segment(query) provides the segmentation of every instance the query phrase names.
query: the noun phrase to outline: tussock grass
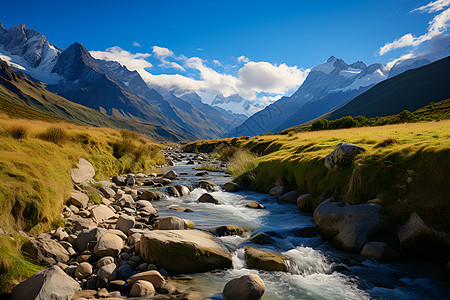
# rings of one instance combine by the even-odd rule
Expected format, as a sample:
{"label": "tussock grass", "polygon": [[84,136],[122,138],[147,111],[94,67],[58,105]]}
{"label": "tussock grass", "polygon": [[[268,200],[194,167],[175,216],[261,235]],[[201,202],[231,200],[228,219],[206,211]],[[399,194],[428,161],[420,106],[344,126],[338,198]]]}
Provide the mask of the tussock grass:
{"label": "tussock grass", "polygon": [[216,172],[218,168],[218,166],[213,164],[203,164],[199,167],[196,167],[195,170],[204,170],[214,172]]}
{"label": "tussock grass", "polygon": [[[3,230],[12,233],[23,230],[33,235],[62,225],[60,215],[64,202],[68,199],[73,185],[70,176],[70,170],[77,164],[79,157],[86,157],[95,167],[97,180],[108,179],[112,176],[126,172],[135,172],[147,169],[154,165],[164,163],[164,157],[160,152],[161,146],[137,135],[137,141],[126,137],[129,148],[122,150],[120,157],[114,155],[113,145],[122,142],[123,136],[118,130],[83,126],[66,123],[49,123],[37,120],[26,120],[10,119],[4,116],[0,116],[0,127],[5,129],[21,127],[21,131],[27,132],[27,138],[17,139],[7,132],[0,133],[0,225]],[[7,267],[15,264],[24,266],[23,257],[9,239],[2,239],[2,249],[10,254],[5,256],[0,253],[0,265]],[[9,281],[21,272],[8,271],[6,281]],[[99,197],[93,196],[91,200],[95,202],[100,201]],[[8,287],[2,284],[1,288],[4,292]],[[16,260],[11,264],[5,260]]]}
{"label": "tussock grass", "polygon": [[254,170],[258,164],[257,157],[247,149],[239,149],[233,153],[235,154],[229,158],[229,165],[227,168],[227,172],[235,178],[241,178],[242,181],[247,181],[252,182],[255,178]]}
{"label": "tussock grass", "polygon": [[23,139],[25,139],[27,136],[27,129],[23,126],[18,125],[14,125],[10,127],[7,127],[5,130],[6,135],[18,140]]}

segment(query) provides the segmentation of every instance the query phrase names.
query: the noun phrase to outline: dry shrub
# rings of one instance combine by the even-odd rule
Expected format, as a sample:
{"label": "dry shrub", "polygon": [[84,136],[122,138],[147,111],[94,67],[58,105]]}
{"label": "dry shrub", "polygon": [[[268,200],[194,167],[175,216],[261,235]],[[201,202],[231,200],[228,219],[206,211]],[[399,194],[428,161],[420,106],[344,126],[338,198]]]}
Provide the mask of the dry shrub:
{"label": "dry shrub", "polygon": [[59,127],[49,127],[42,133],[37,135],[37,137],[43,140],[54,143],[60,145],[64,144],[67,140],[68,136],[67,132],[63,129]]}
{"label": "dry shrub", "polygon": [[6,134],[11,137],[18,140],[23,139],[27,137],[27,130],[25,127],[21,126],[11,126],[13,127],[6,128],[5,131]]}

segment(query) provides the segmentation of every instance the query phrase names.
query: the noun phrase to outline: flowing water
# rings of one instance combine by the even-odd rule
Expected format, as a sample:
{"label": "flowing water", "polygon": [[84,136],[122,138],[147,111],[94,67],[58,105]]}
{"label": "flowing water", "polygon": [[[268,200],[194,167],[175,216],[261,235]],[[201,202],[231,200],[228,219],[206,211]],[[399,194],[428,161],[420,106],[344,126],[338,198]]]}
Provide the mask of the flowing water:
{"label": "flowing water", "polygon": [[[221,293],[227,281],[246,274],[258,274],[264,281],[267,289],[262,299],[449,299],[450,289],[447,283],[442,278],[443,268],[430,263],[404,264],[399,263],[383,264],[355,255],[337,250],[317,236],[303,238],[300,229],[314,226],[313,219],[310,215],[300,213],[294,204],[278,204],[276,200],[268,195],[250,191],[241,191],[234,193],[219,191],[210,193],[222,204],[198,203],[198,198],[207,191],[197,188],[189,195],[178,198],[171,197],[166,201],[153,202],[161,216],[176,216],[194,221],[197,229],[210,228],[226,224],[239,225],[252,231],[245,236],[230,236],[218,238],[232,251],[233,261],[233,269],[190,275],[194,278],[184,287],[198,292],[212,299],[221,299]],[[243,249],[246,245],[282,254],[288,257],[289,272],[276,272],[260,271],[246,268]],[[201,180],[208,180],[220,186],[232,179],[222,172],[209,172],[208,177],[198,177],[193,165],[184,165],[180,164],[165,169],[176,171],[180,178],[172,184],[194,185]],[[271,245],[257,245],[247,240],[250,234],[257,232],[266,232],[276,241]],[[245,208],[245,204],[255,200],[264,205],[266,209],[255,209]],[[195,212],[179,212],[169,209],[169,205],[179,205],[193,210]]]}

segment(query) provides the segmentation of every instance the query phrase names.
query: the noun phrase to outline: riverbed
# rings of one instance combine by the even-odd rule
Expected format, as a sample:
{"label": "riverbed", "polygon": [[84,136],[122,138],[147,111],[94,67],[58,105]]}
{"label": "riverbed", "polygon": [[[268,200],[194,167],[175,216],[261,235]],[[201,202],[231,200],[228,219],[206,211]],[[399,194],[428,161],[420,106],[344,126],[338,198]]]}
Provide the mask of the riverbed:
{"label": "riverbed", "polygon": [[[197,202],[198,198],[206,191],[196,187],[190,195],[176,198],[171,196],[166,200],[152,203],[158,209],[160,217],[175,216],[194,221],[196,229],[205,229],[227,224],[239,225],[250,231],[242,236],[228,236],[218,238],[232,251],[233,268],[198,274],[189,274],[193,279],[184,284],[183,288],[198,292],[206,298],[221,299],[221,293],[225,284],[230,280],[245,274],[258,274],[263,280],[266,286],[266,291],[262,299],[449,299],[450,289],[442,267],[434,263],[421,261],[396,263],[381,263],[356,255],[337,250],[313,232],[314,222],[312,216],[299,212],[295,204],[278,204],[276,199],[266,194],[246,190],[230,193],[223,190],[210,193],[219,200],[220,205]],[[244,245],[283,254],[288,258],[288,272],[272,272],[247,269],[244,258]],[[181,184],[194,186],[201,180],[208,180],[220,186],[233,179],[223,172],[212,172],[202,177],[196,175],[199,171],[194,169],[199,165],[187,165],[187,159],[163,170],[174,170],[178,175],[178,180],[174,180],[172,185]],[[248,241],[249,235],[265,231],[275,242],[269,245],[258,245]],[[244,206],[251,201],[257,201],[265,206],[265,209],[251,209]],[[171,205],[180,205],[194,212],[179,212],[168,208]],[[140,187],[143,191],[149,187]]]}

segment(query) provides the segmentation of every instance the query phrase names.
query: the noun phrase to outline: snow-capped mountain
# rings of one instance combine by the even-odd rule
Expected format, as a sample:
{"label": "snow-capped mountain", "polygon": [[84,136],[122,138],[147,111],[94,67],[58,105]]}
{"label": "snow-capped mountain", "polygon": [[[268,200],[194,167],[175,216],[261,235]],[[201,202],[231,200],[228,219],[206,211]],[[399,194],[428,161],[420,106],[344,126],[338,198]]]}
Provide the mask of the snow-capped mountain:
{"label": "snow-capped mountain", "polygon": [[327,61],[322,64],[315,66],[308,75],[305,81],[293,95],[289,97],[284,97],[252,116],[240,126],[231,131],[230,135],[234,136],[245,135],[254,135],[273,131],[274,132],[311,120],[329,111],[342,105],[371,87],[377,83],[387,78],[387,74],[383,70],[382,64],[375,64],[367,66],[362,62],[357,62],[349,65],[342,60],[331,56]]}
{"label": "snow-capped mountain", "polygon": [[232,113],[245,115],[248,117],[261,110],[266,106],[261,102],[256,100],[252,101],[246,99],[237,94],[231,95],[226,97],[218,93],[213,100],[210,105],[215,107],[219,107],[225,110],[232,112]]}
{"label": "snow-capped mountain", "polygon": [[51,73],[57,61],[58,57],[62,50],[48,41],[46,37],[32,29],[28,29],[23,23],[7,30],[0,24],[0,58],[6,61],[11,65],[23,71],[38,80],[44,81],[48,83],[57,83],[61,78],[56,75]]}

